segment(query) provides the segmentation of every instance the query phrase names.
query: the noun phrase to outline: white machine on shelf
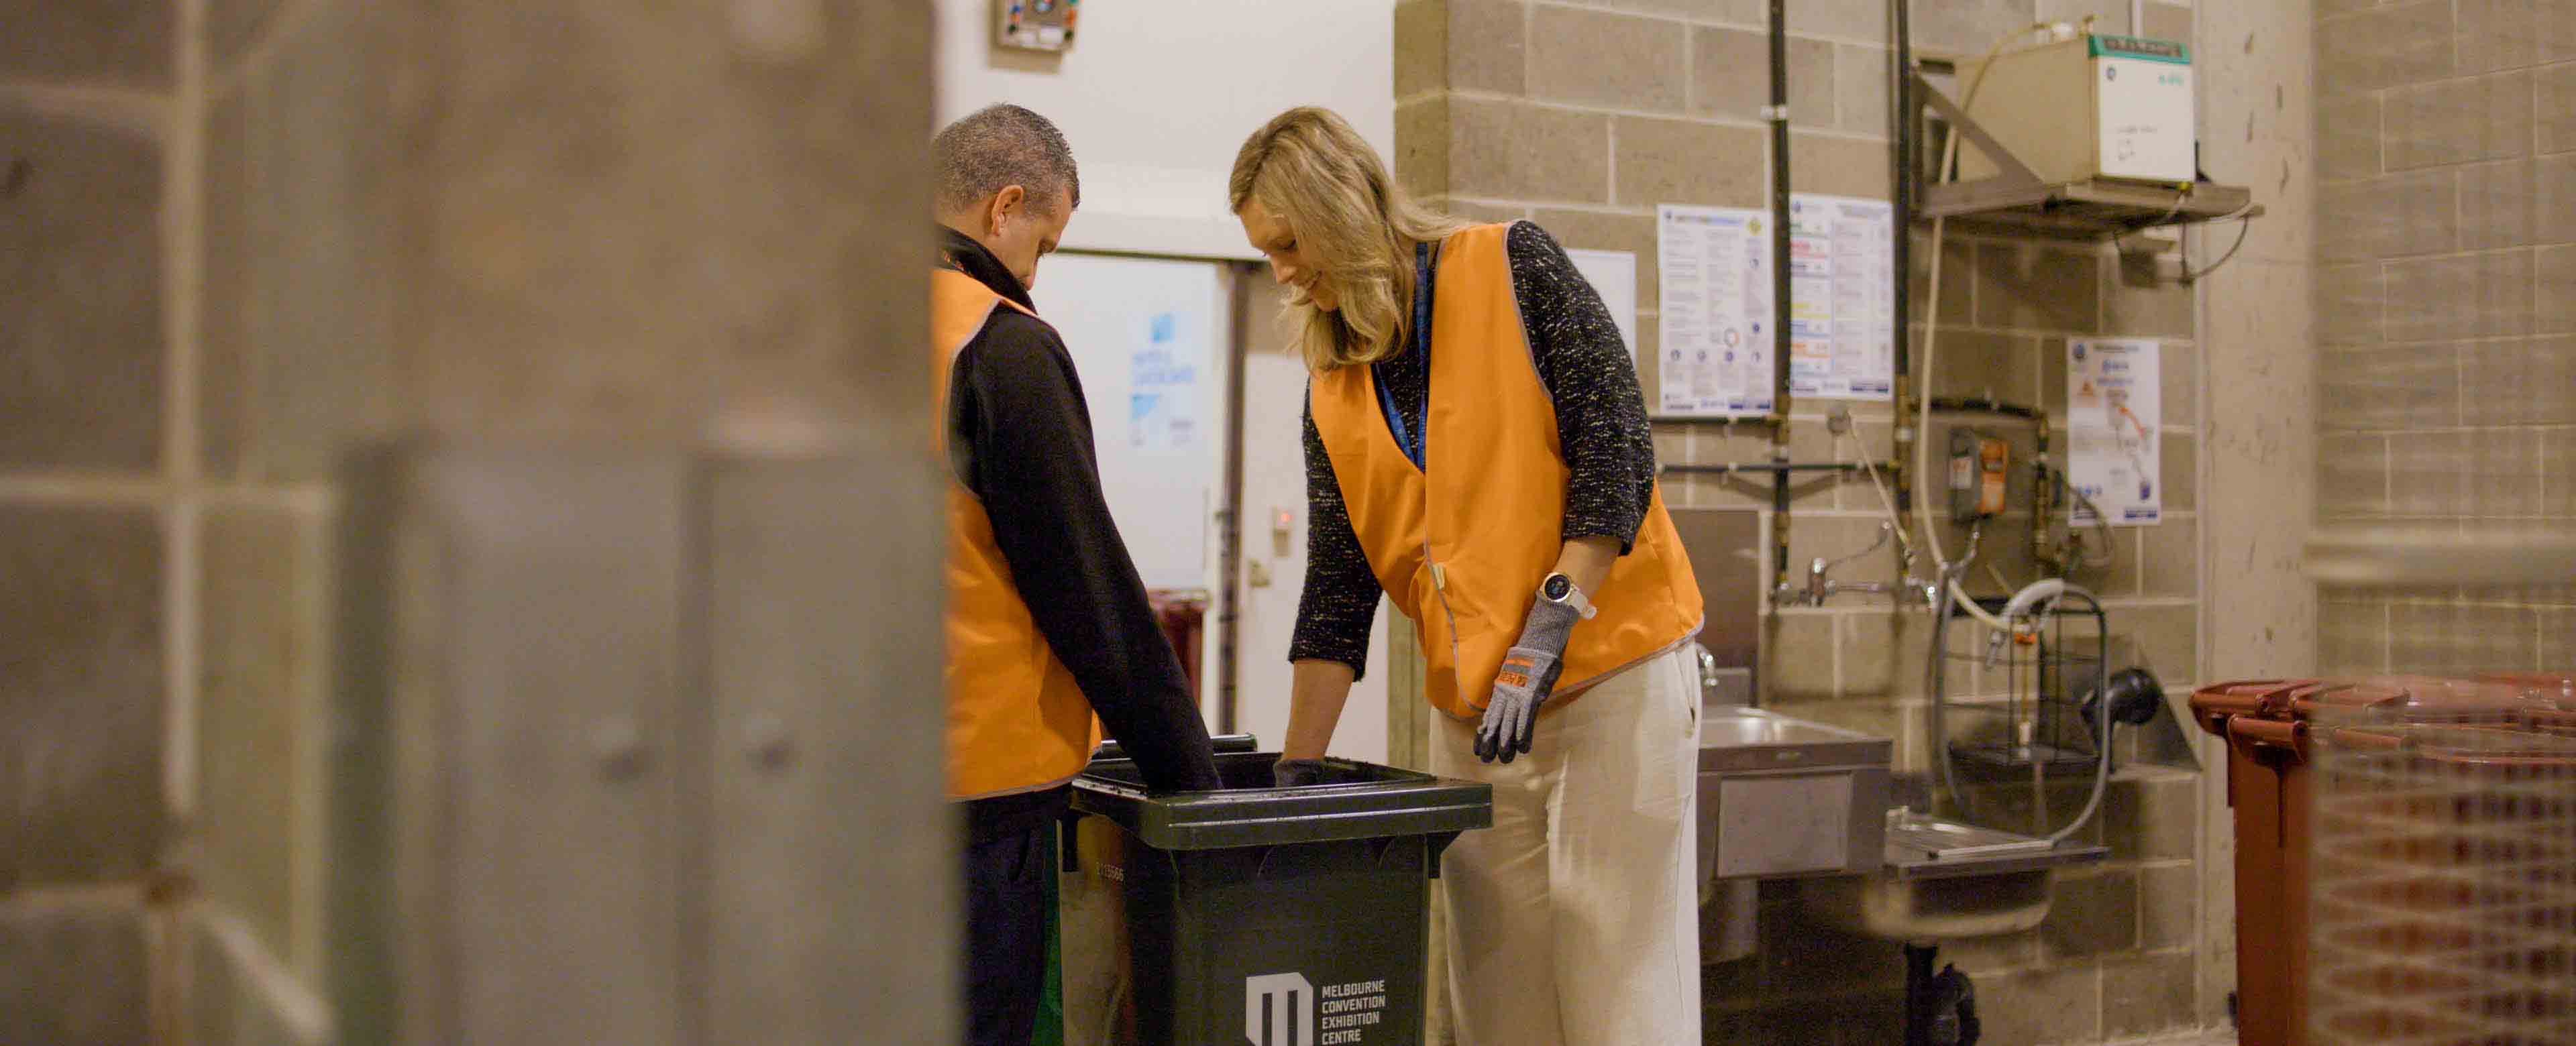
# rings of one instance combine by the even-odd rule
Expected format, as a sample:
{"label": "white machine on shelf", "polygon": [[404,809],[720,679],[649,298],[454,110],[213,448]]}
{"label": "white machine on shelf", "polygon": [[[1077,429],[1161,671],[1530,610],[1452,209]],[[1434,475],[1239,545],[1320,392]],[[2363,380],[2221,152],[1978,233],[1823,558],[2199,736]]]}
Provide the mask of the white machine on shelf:
{"label": "white machine on shelf", "polygon": [[[2196,106],[2189,50],[2185,44],[2134,37],[2079,34],[2067,40],[2004,53],[1989,63],[1963,63],[1958,70],[1962,84],[1984,79],[1969,110],[1978,124],[2046,183],[2077,182],[2102,177],[2187,186],[2196,179]],[[1972,181],[1999,173],[1997,163],[1976,148],[1961,150],[1961,180]]]}

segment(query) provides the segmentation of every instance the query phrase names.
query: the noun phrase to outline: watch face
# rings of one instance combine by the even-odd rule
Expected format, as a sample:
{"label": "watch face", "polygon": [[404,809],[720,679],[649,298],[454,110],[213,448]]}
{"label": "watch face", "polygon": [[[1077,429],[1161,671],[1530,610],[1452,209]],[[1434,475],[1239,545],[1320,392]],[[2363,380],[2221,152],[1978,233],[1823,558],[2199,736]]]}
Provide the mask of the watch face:
{"label": "watch face", "polygon": [[1542,590],[1547,599],[1562,600],[1571,595],[1572,587],[1570,580],[1562,574],[1553,574],[1544,581]]}

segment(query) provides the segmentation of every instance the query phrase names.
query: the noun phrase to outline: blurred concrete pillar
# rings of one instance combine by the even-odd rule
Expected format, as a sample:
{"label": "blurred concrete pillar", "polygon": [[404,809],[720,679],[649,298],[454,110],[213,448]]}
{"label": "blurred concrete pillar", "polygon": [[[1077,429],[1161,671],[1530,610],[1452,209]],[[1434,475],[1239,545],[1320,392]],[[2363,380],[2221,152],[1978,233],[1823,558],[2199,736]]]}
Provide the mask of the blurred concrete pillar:
{"label": "blurred concrete pillar", "polygon": [[[2189,262],[2196,270],[2217,264],[2242,232],[2238,255],[2198,284],[2205,357],[2202,459],[2204,634],[2198,681],[2294,676],[2318,670],[2319,608],[2316,587],[2302,571],[2302,546],[2319,505],[2317,418],[2339,406],[2321,392],[2320,348],[2338,322],[2302,307],[2320,287],[2314,252],[2320,235],[2317,183],[2318,69],[2330,56],[2317,48],[2312,20],[2334,4],[2287,0],[2280,3],[2200,5],[2195,55],[2202,56],[2200,128],[2208,174],[2220,183],[2252,186],[2267,213],[2240,231],[2219,226],[2190,233]],[[2212,770],[2200,778],[2198,1015],[2204,1027],[2224,1025],[2236,985],[2234,839],[2225,775]],[[2189,731],[2204,768],[2224,767],[2228,759],[2225,742]]]}
{"label": "blurred concrete pillar", "polygon": [[[339,867],[376,869],[337,893],[332,998],[351,1042],[937,1042],[949,1037],[953,847],[940,791],[936,524],[922,308],[930,76],[927,5],[744,0],[666,5],[493,1],[337,9],[311,14],[270,75],[276,119],[245,119],[241,177],[249,197],[317,191],[348,209],[313,216],[325,235],[347,227],[348,283],[312,261],[275,266],[294,282],[276,300],[283,316],[340,305],[388,346],[386,429],[415,439],[358,474],[345,502],[343,713],[372,727],[340,754]],[[308,130],[301,62],[352,95]],[[305,163],[311,132],[354,145],[344,166]]]}
{"label": "blurred concrete pillar", "polygon": [[0,492],[0,809],[0,1042],[943,1042],[952,1026],[952,831],[940,796],[936,475],[928,451],[925,210],[932,87],[928,0],[692,0],[651,6],[595,0],[123,0],[109,5],[0,0]]}

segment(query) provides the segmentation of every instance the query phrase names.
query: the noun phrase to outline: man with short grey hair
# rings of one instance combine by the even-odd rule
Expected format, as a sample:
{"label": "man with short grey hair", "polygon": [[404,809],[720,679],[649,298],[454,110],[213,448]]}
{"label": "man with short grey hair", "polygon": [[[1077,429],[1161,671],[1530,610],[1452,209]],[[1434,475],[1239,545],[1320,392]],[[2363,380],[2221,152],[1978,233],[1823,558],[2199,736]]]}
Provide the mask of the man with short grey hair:
{"label": "man with short grey hair", "polygon": [[1221,787],[1195,696],[1162,632],[1101,492],[1088,410],[1072,358],[1053,328],[1038,317],[1029,293],[1040,258],[1054,250],[1080,197],[1070,148],[1052,123],[1023,108],[997,104],[940,130],[932,146],[942,250],[932,280],[933,353],[939,373],[940,434],[950,465],[946,689],[949,794],[966,812],[968,1041],[973,1046],[1029,1046],[1042,986],[1049,833],[1068,807],[1068,781],[1086,765],[1095,744],[1094,715],[1122,744],[1154,791],[1211,790]]}
{"label": "man with short grey hair", "polygon": [[1053,250],[1080,199],[1078,173],[1067,141],[1050,120],[1019,106],[1004,104],[984,108],[940,130],[932,146],[936,190],[935,214],[942,227],[977,241],[993,253],[1025,290],[1034,288],[1037,260]]}

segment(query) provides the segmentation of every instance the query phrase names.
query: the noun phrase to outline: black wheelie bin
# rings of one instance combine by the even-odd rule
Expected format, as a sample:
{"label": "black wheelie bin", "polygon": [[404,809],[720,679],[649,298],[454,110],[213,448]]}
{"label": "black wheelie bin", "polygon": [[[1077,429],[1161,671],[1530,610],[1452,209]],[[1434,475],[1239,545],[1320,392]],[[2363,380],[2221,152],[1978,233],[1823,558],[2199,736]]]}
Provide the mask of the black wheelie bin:
{"label": "black wheelie bin", "polygon": [[1242,742],[1219,745],[1223,791],[1148,795],[1134,766],[1108,748],[1075,783],[1072,814],[1064,831],[1060,885],[1067,1046],[1421,1046],[1426,1012],[1429,880],[1438,876],[1442,852],[1460,833],[1491,825],[1491,787],[1360,762],[1328,759],[1322,784],[1288,789],[1270,788],[1275,753],[1242,752]]}

